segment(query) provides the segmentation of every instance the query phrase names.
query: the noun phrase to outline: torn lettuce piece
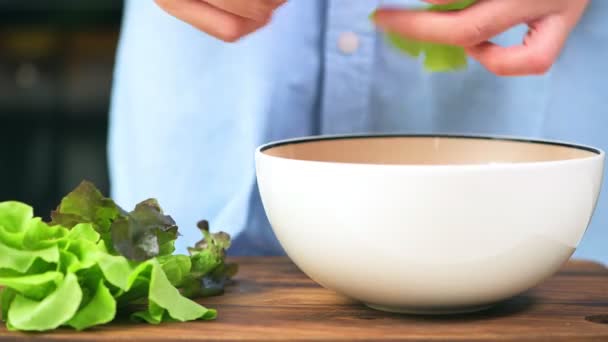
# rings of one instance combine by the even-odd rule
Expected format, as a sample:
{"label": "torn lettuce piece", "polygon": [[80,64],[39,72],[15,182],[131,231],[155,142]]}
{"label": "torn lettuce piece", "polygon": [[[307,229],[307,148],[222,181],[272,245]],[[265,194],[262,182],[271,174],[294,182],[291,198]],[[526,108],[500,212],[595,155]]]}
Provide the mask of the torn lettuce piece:
{"label": "torn lettuce piece", "polygon": [[177,236],[177,227],[174,221],[171,217],[164,214],[157,201],[152,198],[138,204],[134,210],[126,215],[120,217],[113,222],[111,226],[111,236],[115,249],[123,255],[132,260],[143,261],[161,255],[170,255],[173,251],[173,243]]}
{"label": "torn lettuce piece", "polygon": [[206,320],[215,319],[217,315],[216,311],[212,309],[208,309],[193,301],[185,297],[172,285],[162,269],[161,265],[155,259],[147,262],[150,268],[149,296],[148,310],[134,313],[132,319],[142,319],[151,324],[158,324],[165,320],[178,321],[182,322],[201,319]]}
{"label": "torn lettuce piece", "polygon": [[238,265],[233,263],[225,263],[223,262],[211,272],[203,276],[198,284],[201,287],[190,287],[186,290],[193,293],[197,296],[204,297],[221,295],[224,293],[226,286],[237,273],[238,271]]}
{"label": "torn lettuce piece", "polygon": [[91,182],[83,181],[77,188],[64,197],[57,209],[51,213],[51,225],[58,225],[71,229],[82,223],[91,223],[96,232],[100,234],[106,246],[111,252],[116,251],[131,260],[143,261],[161,255],[170,255],[175,251],[174,242],[178,236],[176,224],[170,216],[165,215],[156,200],[150,199],[139,203],[134,210],[128,213],[120,207],[112,200],[105,197]]}
{"label": "torn lettuce piece", "polygon": [[192,268],[192,272],[201,276],[206,275],[216,268],[221,265],[225,257],[226,251],[230,246],[231,242],[229,235],[223,232],[211,234],[208,221],[204,220],[198,223],[197,225],[204,238],[197,242],[193,247],[189,247],[188,250],[191,256]]}
{"label": "torn lettuce piece", "polygon": [[51,225],[59,225],[69,229],[81,223],[92,223],[94,228],[102,237],[106,242],[110,242],[110,227],[113,221],[124,212],[114,201],[103,196],[101,192],[91,183],[87,181],[82,181],[79,186],[63,198],[56,210],[51,213]]}
{"label": "torn lettuce piece", "polygon": [[188,248],[190,254],[191,264],[191,270],[189,276],[183,280],[182,289],[185,296],[190,297],[205,297],[223,294],[226,284],[235,276],[238,271],[238,265],[225,263],[226,250],[231,246],[231,238],[227,233],[221,232],[211,234],[208,221],[204,220],[199,222],[197,226],[203,235],[203,239],[196,243],[194,247]]}
{"label": "torn lettuce piece", "polygon": [[[464,48],[456,46],[419,41],[404,37],[388,31],[385,36],[390,45],[412,57],[417,58],[423,55],[424,59],[424,66],[427,71],[436,72],[445,72],[461,70],[467,67],[468,61]],[[445,11],[462,10],[472,5],[477,0],[462,0],[453,3],[440,5],[432,5],[425,9],[431,11]]]}
{"label": "torn lettuce piece", "polygon": [[460,10],[467,8],[474,4],[477,0],[459,0],[461,1],[456,1],[451,3],[445,4],[430,5],[429,10],[443,11]]}

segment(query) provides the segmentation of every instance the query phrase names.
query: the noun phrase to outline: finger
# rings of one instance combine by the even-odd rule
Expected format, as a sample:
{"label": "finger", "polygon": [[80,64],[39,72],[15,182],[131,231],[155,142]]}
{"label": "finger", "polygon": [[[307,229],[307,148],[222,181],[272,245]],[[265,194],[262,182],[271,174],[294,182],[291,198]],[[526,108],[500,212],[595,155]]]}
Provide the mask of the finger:
{"label": "finger", "polygon": [[467,48],[467,53],[494,74],[501,76],[539,75],[544,74],[549,71],[553,64],[557,59],[567,39],[569,32],[569,28],[567,24],[557,16],[551,16],[542,19],[530,25],[530,30],[522,45],[507,47],[502,47],[489,42],[485,42],[476,46]]}
{"label": "finger", "polygon": [[257,21],[267,21],[270,16],[272,15],[273,11],[285,2],[285,0],[206,0],[204,1],[218,8],[245,18],[248,18]]}
{"label": "finger", "polygon": [[480,0],[465,10],[444,12],[395,9],[379,9],[374,17],[377,25],[382,29],[413,39],[443,44],[462,46],[473,46],[490,39],[514,26],[546,14],[547,1],[513,0]]}
{"label": "finger", "polygon": [[228,42],[233,42],[265,25],[265,22],[257,22],[250,19],[240,17],[234,14],[219,9],[199,0],[155,0],[157,4],[170,14],[186,22],[202,31],[222,40]]}

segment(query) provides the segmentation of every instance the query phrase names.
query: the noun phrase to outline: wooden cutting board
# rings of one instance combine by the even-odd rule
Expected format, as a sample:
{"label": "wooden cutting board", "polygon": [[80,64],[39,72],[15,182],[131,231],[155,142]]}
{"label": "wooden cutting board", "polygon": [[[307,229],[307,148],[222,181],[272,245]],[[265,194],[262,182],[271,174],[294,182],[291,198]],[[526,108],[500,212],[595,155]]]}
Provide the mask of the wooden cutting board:
{"label": "wooden cutting board", "polygon": [[217,321],[203,322],[171,323],[158,326],[120,322],[88,331],[78,333],[65,329],[46,334],[28,334],[7,332],[3,327],[0,331],[0,340],[42,341],[59,340],[82,341],[198,341],[231,340],[266,341],[277,340],[340,340],[349,341],[368,340],[385,341],[394,340],[492,341],[608,341],[608,270],[603,265],[582,261],[571,261],[555,276],[534,289],[482,313],[443,317],[421,317],[393,314],[376,311],[320,287],[306,277],[286,258],[243,258],[235,260],[241,264],[241,271],[225,295],[204,300],[203,305],[219,309]]}

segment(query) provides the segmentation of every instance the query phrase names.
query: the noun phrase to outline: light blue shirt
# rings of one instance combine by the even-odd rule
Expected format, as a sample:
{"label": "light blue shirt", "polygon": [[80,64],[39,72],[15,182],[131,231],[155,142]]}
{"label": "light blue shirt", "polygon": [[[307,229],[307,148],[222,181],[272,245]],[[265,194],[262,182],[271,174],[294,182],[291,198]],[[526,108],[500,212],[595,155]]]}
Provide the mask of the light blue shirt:
{"label": "light blue shirt", "polygon": [[[367,18],[382,1],[324,0],[291,0],[277,12],[269,26],[235,44],[227,44],[206,35],[160,10],[153,1],[129,0],[126,6],[125,20],[118,53],[111,119],[109,153],[111,168],[112,196],[127,208],[148,197],[157,197],[165,210],[177,220],[182,236],[177,244],[180,253],[201,237],[195,226],[198,219],[209,219],[212,229],[228,231],[235,239],[232,254],[283,254],[266,219],[255,184],[254,149],[261,144],[278,139],[323,134],[372,132],[493,134],[558,139],[608,148],[608,92],[605,86],[608,73],[608,1],[595,0],[576,29],[557,63],[548,75],[536,77],[506,78],[496,77],[474,62],[463,73],[429,74],[414,60],[387,46]],[[603,191],[597,211],[576,256],[608,262],[608,199]],[[519,27],[502,35],[496,42],[510,44],[520,42],[524,30]],[[391,1],[391,3],[418,4],[415,0]],[[345,50],[344,33],[351,33]]]}

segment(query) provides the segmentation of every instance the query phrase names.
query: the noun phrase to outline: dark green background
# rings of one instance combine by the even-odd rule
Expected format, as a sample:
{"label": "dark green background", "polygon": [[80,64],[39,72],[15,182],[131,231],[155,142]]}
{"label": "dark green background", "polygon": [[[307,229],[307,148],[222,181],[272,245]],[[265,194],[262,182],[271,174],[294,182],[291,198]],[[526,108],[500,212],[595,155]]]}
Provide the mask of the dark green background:
{"label": "dark green background", "polygon": [[122,12],[122,0],[0,0],[0,200],[19,200],[34,206],[37,215],[45,217],[58,203],[62,196],[84,179],[93,180],[106,195],[109,191],[106,150],[108,110],[115,50],[119,32]]}

